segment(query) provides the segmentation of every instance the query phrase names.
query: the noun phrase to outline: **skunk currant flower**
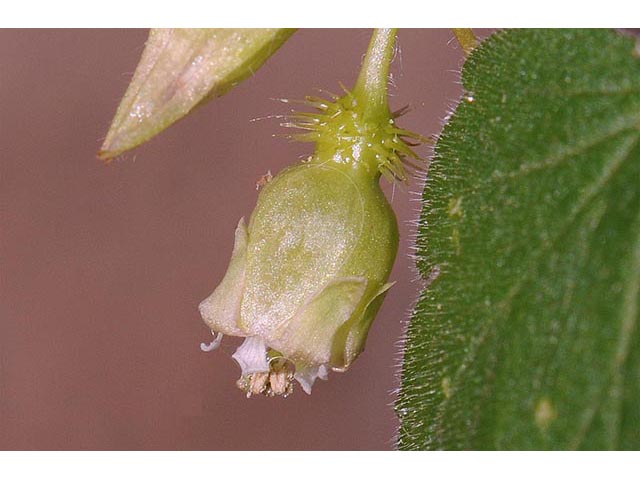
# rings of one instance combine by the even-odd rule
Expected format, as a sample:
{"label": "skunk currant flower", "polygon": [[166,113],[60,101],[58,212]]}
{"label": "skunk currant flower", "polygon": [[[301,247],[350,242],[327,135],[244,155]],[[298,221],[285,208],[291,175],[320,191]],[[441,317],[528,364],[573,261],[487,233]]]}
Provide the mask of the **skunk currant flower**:
{"label": "skunk currant flower", "polygon": [[202,348],[209,351],[218,345],[222,334],[246,338],[233,356],[243,370],[238,386],[248,394],[288,395],[294,378],[308,394],[317,378],[326,379],[329,370],[345,371],[363,349],[370,326],[391,283],[387,282],[398,249],[398,234],[396,218],[379,185],[381,172],[393,179],[406,179],[403,163],[407,155],[416,156],[402,138],[418,136],[397,127],[387,106],[386,85],[395,34],[394,30],[378,30],[374,34],[361,76],[354,90],[331,100],[308,97],[306,102],[318,112],[293,114],[290,125],[306,130],[294,138],[316,142],[316,152],[307,161],[284,170],[263,187],[248,226],[242,218],[236,228],[233,252],[227,272],[219,286],[199,307],[204,321],[217,336],[211,345]]}

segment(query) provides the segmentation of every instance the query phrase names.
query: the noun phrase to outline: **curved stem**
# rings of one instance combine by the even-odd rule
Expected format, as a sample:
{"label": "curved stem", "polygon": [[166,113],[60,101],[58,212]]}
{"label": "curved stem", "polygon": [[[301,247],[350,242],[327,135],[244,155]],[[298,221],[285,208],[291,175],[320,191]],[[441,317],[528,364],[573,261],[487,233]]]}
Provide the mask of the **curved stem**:
{"label": "curved stem", "polygon": [[454,28],[453,31],[459,43],[462,47],[467,57],[471,52],[477,45],[478,41],[473,32],[471,28]]}
{"label": "curved stem", "polygon": [[387,100],[387,88],[390,65],[393,58],[397,29],[374,29],[372,36],[353,94],[358,100],[363,102],[363,115],[365,119],[376,119],[389,116],[389,110]]}

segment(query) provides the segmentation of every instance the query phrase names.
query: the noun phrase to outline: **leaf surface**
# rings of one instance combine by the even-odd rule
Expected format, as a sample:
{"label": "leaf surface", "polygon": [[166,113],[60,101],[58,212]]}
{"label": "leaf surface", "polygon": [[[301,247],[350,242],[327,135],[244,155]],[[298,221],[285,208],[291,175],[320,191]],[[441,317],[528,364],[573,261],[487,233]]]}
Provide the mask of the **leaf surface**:
{"label": "leaf surface", "polygon": [[607,30],[509,30],[494,35],[473,51],[462,70],[465,94],[439,139],[424,191],[418,239],[418,268],[424,277],[436,278],[422,293],[409,326],[403,364],[402,390],[396,407],[401,421],[398,447],[405,449],[640,449],[640,164],[640,63],[635,39]]}

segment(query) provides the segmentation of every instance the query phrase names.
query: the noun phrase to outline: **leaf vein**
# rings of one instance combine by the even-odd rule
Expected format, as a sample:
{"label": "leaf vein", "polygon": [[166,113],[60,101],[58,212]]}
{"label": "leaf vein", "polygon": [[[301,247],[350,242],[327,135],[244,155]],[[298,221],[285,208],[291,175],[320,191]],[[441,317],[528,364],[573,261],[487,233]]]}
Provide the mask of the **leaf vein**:
{"label": "leaf vein", "polygon": [[572,449],[579,448],[586,436],[605,397],[605,393],[609,387],[615,390],[612,394],[616,400],[616,426],[615,438],[610,448],[615,449],[619,443],[620,429],[619,431],[622,404],[619,397],[622,379],[622,370],[628,358],[631,337],[636,331],[639,313],[638,300],[640,293],[640,214],[637,220],[636,234],[632,256],[632,264],[622,307],[622,321],[615,354],[608,379],[595,397],[595,403],[585,411],[582,424],[570,444]]}
{"label": "leaf vein", "polygon": [[519,169],[505,174],[501,172],[493,172],[491,179],[493,181],[519,179],[532,173],[549,168],[554,168],[563,164],[568,160],[621,134],[634,130],[635,125],[626,125],[616,128],[602,136],[598,137],[591,141],[579,145],[573,148],[568,148],[555,155],[551,155],[542,161],[523,164]]}

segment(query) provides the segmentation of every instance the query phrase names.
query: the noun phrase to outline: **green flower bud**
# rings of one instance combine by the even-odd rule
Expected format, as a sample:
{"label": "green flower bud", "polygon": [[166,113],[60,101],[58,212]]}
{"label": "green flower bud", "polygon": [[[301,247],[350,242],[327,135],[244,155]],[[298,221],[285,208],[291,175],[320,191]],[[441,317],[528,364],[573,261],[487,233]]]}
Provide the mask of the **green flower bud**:
{"label": "green flower bud", "polygon": [[316,153],[306,161],[284,170],[263,187],[248,225],[241,219],[236,229],[233,253],[226,275],[213,293],[199,305],[204,322],[218,335],[211,345],[202,345],[206,351],[217,347],[223,335],[246,337],[233,356],[243,370],[238,386],[248,394],[288,395],[294,378],[308,394],[317,378],[326,379],[329,370],[345,372],[363,350],[369,329],[391,284],[388,280],[398,250],[398,230],[395,216],[378,183],[382,172],[393,178],[407,178],[402,163],[407,153],[413,154],[401,137],[414,135],[397,128],[387,108],[372,112],[367,108],[366,95],[357,88],[332,102],[308,97],[307,102],[317,108],[318,112],[293,115],[291,125],[308,131],[296,138],[317,142]]}
{"label": "green flower bud", "polygon": [[145,142],[187,114],[197,106],[222,95],[243,80],[253,74],[293,33],[293,29],[266,29],[195,28],[191,29],[151,29],[145,48],[132,80],[119,106],[108,133],[99,153],[99,157],[108,160]]}

